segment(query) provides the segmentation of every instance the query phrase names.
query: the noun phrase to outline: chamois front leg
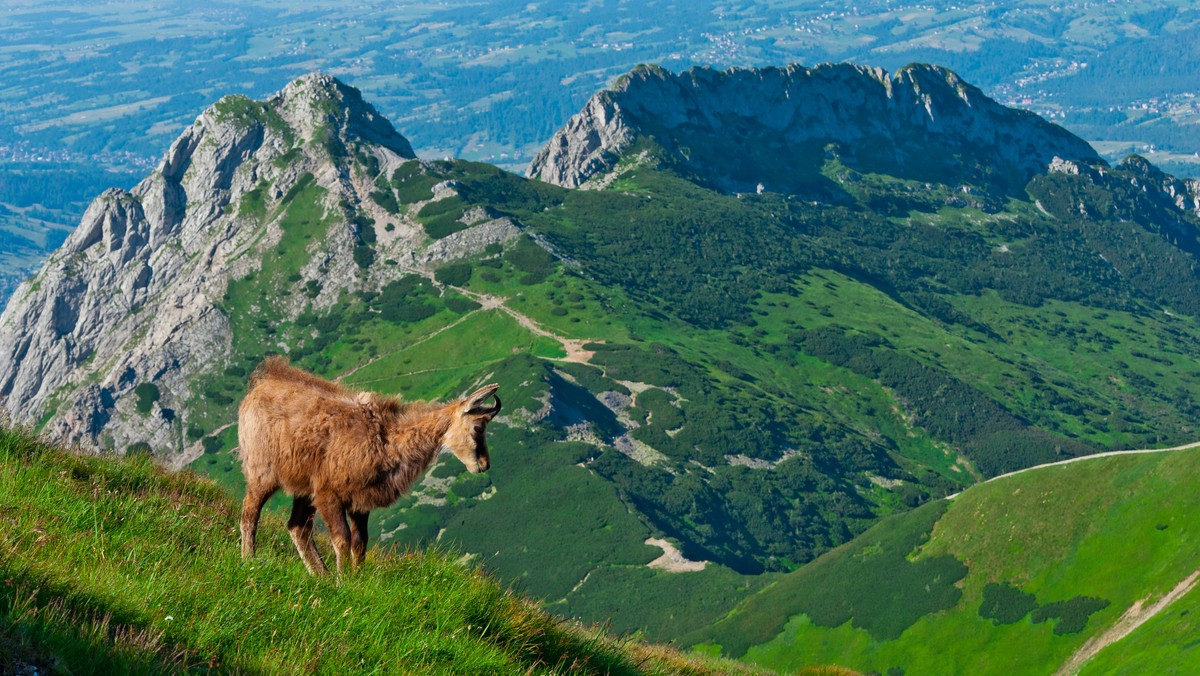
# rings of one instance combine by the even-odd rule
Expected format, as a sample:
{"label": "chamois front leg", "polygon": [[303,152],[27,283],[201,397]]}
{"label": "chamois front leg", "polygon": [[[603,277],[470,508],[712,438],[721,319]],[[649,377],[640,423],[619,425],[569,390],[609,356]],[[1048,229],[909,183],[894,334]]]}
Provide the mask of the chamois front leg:
{"label": "chamois front leg", "polygon": [[368,512],[357,512],[349,511],[351,542],[351,548],[354,566],[359,567],[363,564],[368,541]]}
{"label": "chamois front leg", "polygon": [[340,577],[350,565],[351,558],[350,533],[347,523],[345,506],[335,498],[317,495],[314,500],[316,508],[329,529],[336,558],[336,566]]}
{"label": "chamois front leg", "polygon": [[240,524],[242,553],[242,558],[250,558],[255,553],[256,545],[256,532],[260,517],[261,510],[264,504],[277,489],[273,487],[256,486],[248,484],[244,498]]}
{"label": "chamois front leg", "polygon": [[313,518],[316,511],[311,499],[306,496],[295,496],[293,500],[292,512],[288,522],[288,530],[299,554],[311,574],[318,575],[328,575],[328,570],[317,550],[312,535],[314,524]]}

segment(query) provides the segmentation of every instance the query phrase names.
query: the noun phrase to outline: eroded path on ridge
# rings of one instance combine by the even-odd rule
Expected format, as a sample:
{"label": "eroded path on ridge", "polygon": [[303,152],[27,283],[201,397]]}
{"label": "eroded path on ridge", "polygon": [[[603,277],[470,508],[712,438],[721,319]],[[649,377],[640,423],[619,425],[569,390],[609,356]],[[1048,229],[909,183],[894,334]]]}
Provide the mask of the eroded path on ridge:
{"label": "eroded path on ridge", "polygon": [[506,304],[507,298],[474,292],[458,287],[451,287],[456,291],[479,303],[481,307],[477,312],[493,309],[499,309],[513,318],[522,326],[534,334],[554,340],[560,343],[566,353],[566,357],[556,358],[548,358],[554,361],[574,362],[587,364],[595,353],[583,347],[589,343],[600,343],[604,341],[591,339],[573,339],[562,336],[547,329],[531,318],[510,307]]}
{"label": "eroded path on ridge", "polygon": [[[468,313],[451,323],[422,336],[416,340],[405,345],[401,349],[379,354],[372,357],[352,367],[336,377],[334,382],[341,382],[349,376],[383,358],[411,348],[421,344],[452,328],[457,326],[485,309],[481,308]],[[424,371],[438,370],[440,369],[427,369]]]}
{"label": "eroded path on ridge", "polygon": [[1149,597],[1137,601],[1109,628],[1103,633],[1088,640],[1058,669],[1055,676],[1071,676],[1077,673],[1084,664],[1106,647],[1124,638],[1193,589],[1200,580],[1200,570],[1196,570],[1157,601],[1147,606],[1145,604]]}
{"label": "eroded path on ridge", "polygon": [[[1031,471],[1089,460],[1125,455],[1151,454],[1172,452],[1192,449],[1200,447],[1200,441],[1173,447],[1156,449],[1141,449],[1110,451],[1075,457],[1064,460],[1041,464],[1018,470],[993,477],[981,483],[989,483]],[[961,492],[946,496],[946,499],[951,500],[959,496]]]}

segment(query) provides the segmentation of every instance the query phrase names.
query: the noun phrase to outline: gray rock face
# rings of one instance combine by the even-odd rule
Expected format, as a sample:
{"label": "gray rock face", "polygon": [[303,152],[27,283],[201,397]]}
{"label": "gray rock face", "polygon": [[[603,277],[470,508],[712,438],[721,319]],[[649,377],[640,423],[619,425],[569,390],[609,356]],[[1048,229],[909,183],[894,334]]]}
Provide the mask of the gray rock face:
{"label": "gray rock face", "polygon": [[881,69],[844,64],[825,64],[810,68],[796,65],[780,68],[715,70],[699,67],[676,75],[657,67],[640,67],[619,79],[612,89],[598,93],[551,140],[530,165],[529,176],[561,186],[577,187],[615,170],[620,160],[645,142],[662,161],[726,191],[754,191],[761,182],[766,190],[783,192],[815,182],[814,172],[830,157],[861,171],[878,171],[923,180],[968,176],[984,182],[1021,183],[1047,167],[1053,157],[1102,163],[1089,144],[1033,114],[999,105],[946,69],[920,65],[907,67],[891,75]]}
{"label": "gray rock face", "polygon": [[1200,179],[1180,179],[1164,173],[1143,157],[1136,155],[1130,155],[1117,166],[1129,170],[1139,178],[1133,179],[1135,187],[1140,187],[1147,191],[1155,191],[1181,211],[1200,216]]}
{"label": "gray rock face", "polygon": [[[1126,183],[1145,198],[1149,199],[1146,210],[1166,206],[1166,211],[1178,216],[1178,212],[1200,217],[1200,180],[1177,178],[1162,171],[1140,155],[1130,155],[1113,169],[1103,165],[1072,162],[1058,157],[1054,157],[1048,169],[1050,173],[1058,173],[1084,177],[1094,184],[1113,189]],[[1191,227],[1180,224],[1179,229],[1183,232],[1190,232]],[[1188,238],[1195,239],[1189,233]]]}
{"label": "gray rock face", "polygon": [[[92,203],[78,227],[36,276],[16,289],[0,320],[0,406],[13,420],[44,425],[48,434],[82,446],[121,450],[142,441],[176,464],[186,445],[183,432],[190,403],[201,397],[195,375],[223,366],[231,345],[230,319],[221,303],[231,281],[253,272],[283,234],[280,225],[289,191],[302,184],[319,186],[324,217],[332,223],[326,240],[310,244],[313,260],[296,286],[318,278],[323,292],[312,303],[332,305],[341,291],[389,281],[362,277],[354,261],[355,232],[347,210],[361,209],[381,222],[388,216],[366,198],[374,184],[347,156],[366,158],[386,172],[416,157],[407,141],[355,91],[330,76],[315,74],[300,78],[263,103],[239,96],[227,97],[203,112],[170,148],[155,171],[130,191],[108,190]],[[412,252],[426,237],[414,223],[401,223],[387,237],[388,256]],[[140,383],[154,383],[159,395],[148,407],[133,394]]]}

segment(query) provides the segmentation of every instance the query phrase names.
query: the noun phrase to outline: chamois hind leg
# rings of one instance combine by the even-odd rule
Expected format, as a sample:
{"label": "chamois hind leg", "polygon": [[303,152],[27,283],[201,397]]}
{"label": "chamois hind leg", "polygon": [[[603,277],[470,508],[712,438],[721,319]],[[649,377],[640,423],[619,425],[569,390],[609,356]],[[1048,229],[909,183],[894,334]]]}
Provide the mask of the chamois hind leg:
{"label": "chamois hind leg", "polygon": [[358,512],[350,511],[349,516],[350,521],[351,549],[354,567],[360,567],[364,561],[368,540],[368,512]]}
{"label": "chamois hind leg", "polygon": [[241,519],[241,541],[243,558],[248,558],[254,555],[256,547],[255,538],[261,510],[266,501],[275,493],[277,487],[248,484],[244,498]]}
{"label": "chamois hind leg", "polygon": [[288,530],[299,554],[311,574],[318,575],[327,575],[328,571],[317,550],[312,536],[315,510],[311,499],[306,496],[294,496],[293,501],[292,512],[288,522]]}
{"label": "chamois hind leg", "polygon": [[328,527],[336,557],[336,565],[339,576],[343,574],[349,566],[351,557],[350,550],[350,534],[346,519],[346,512],[345,507],[339,500],[325,496],[317,495],[314,499],[316,509]]}

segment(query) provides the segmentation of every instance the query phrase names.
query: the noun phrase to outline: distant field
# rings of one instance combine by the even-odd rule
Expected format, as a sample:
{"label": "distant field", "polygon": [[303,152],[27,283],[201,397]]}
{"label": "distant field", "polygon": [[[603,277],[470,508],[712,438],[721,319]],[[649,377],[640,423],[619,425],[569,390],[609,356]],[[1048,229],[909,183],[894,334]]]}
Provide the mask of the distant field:
{"label": "distant field", "polygon": [[1195,94],[1193,52],[1184,46],[1200,20],[1200,13],[1190,1],[1075,5],[1027,0],[998,7],[869,0],[848,11],[841,3],[762,0],[704,9],[667,0],[637,0],[631,4],[533,5],[497,0],[377,7],[315,2],[298,11],[266,0],[225,7],[149,4],[141,0],[91,5],[59,1],[48,4],[6,3],[7,35],[0,56],[0,146],[24,142],[33,147],[81,152],[126,151],[155,157],[198,111],[224,94],[240,92],[261,98],[307,70],[326,70],[361,88],[425,156],[482,159],[521,168],[538,148],[592,93],[638,63],[658,63],[676,71],[693,65],[740,66],[851,60],[894,69],[916,60],[947,65],[1000,100],[1050,114],[1068,125],[1086,125],[1086,138],[1103,141],[1127,137],[1104,132],[1136,123],[1148,142],[1184,154],[1200,149],[1199,110],[1182,97]]}
{"label": "distant field", "polygon": [[[120,166],[142,176],[187,124],[221,96],[240,92],[261,99],[307,71],[325,70],[360,88],[425,157],[482,159],[520,173],[549,137],[594,93],[638,63],[657,63],[676,71],[699,65],[735,67],[850,60],[895,69],[914,61],[945,64],[1001,102],[1039,112],[1093,142],[1114,162],[1130,150],[1146,154],[1169,173],[1200,176],[1200,110],[1194,77],[1200,58],[1188,43],[1200,23],[1200,11],[1190,2],[1071,5],[1035,0],[992,6],[870,0],[849,10],[836,1],[763,0],[698,8],[671,0],[640,0],[619,4],[589,3],[584,6],[465,0],[383,7],[326,2],[306,3],[302,11],[268,0],[216,7],[126,1],[106,4],[5,2],[6,40],[0,47],[0,162],[35,162],[64,174],[46,183],[46,193],[65,188],[76,205],[38,223],[0,216],[0,237],[74,228],[83,206],[99,191],[70,177],[76,164]],[[36,268],[51,247],[34,236],[32,244],[7,242],[0,266],[0,304],[10,286]]]}

